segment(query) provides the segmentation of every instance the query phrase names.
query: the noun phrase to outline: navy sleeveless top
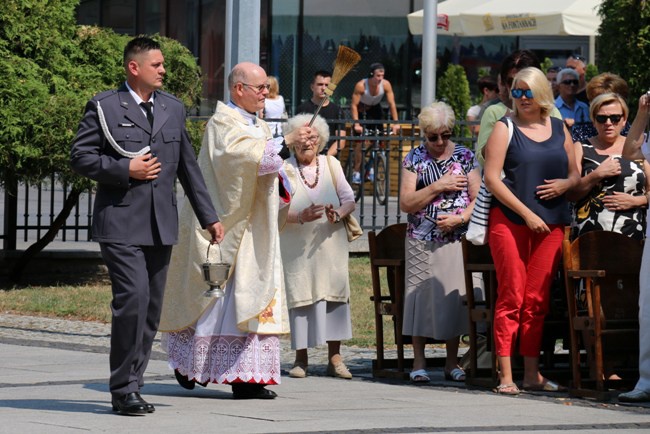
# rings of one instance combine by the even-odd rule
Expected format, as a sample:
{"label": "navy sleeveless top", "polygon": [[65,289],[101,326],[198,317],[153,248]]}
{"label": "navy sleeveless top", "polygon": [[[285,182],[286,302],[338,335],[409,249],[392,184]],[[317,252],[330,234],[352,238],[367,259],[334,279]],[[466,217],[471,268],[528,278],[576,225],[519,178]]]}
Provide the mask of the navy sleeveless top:
{"label": "navy sleeveless top", "polygon": [[[568,178],[568,157],[564,146],[565,136],[562,120],[550,117],[552,133],[549,139],[539,142],[533,140],[524,135],[513,122],[513,135],[507,150],[503,169],[505,174],[504,183],[516,197],[543,220],[547,224],[568,224],[570,220],[569,204],[564,195],[550,200],[539,199],[536,186],[543,185],[545,179]],[[495,200],[509,220],[516,224],[525,224],[524,220],[509,208]],[[500,121],[507,124],[503,117]]]}

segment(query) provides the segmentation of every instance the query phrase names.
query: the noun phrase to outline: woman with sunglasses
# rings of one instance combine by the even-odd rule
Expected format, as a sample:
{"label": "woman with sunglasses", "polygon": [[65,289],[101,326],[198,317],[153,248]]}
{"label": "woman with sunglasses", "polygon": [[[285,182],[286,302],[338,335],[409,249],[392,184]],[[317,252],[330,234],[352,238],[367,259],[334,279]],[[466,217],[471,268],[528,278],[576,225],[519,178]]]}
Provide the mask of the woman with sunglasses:
{"label": "woman with sunglasses", "polygon": [[[605,72],[591,78],[587,84],[586,93],[589,101],[592,101],[599,95],[607,93],[615,93],[621,96],[625,101],[627,100],[629,88],[627,83],[623,78],[616,74]],[[582,143],[586,140],[599,134],[592,122],[576,125],[571,130],[573,141]],[[621,132],[622,136],[626,136],[631,125],[627,121]]]}
{"label": "woman with sunglasses", "polygon": [[539,370],[539,358],[544,320],[549,308],[550,287],[559,263],[564,227],[570,220],[569,209],[565,194],[578,180],[571,136],[561,120],[549,116],[554,105],[551,89],[543,72],[536,68],[526,68],[515,74],[511,92],[513,100],[512,137],[510,141],[508,119],[504,118],[496,124],[487,144],[484,174],[486,185],[493,194],[493,205],[489,218],[489,244],[499,284],[493,323],[495,347],[500,369],[499,384],[493,391],[500,394],[515,395],[521,393],[513,380],[511,358],[516,353],[515,344],[519,335],[519,352],[524,358],[523,388],[527,390],[560,391],[562,387],[542,376]]}
{"label": "woman with sunglasses", "polygon": [[446,341],[445,379],[456,381],[465,381],[465,373],[458,365],[459,336],[468,332],[467,310],[462,301],[466,292],[460,239],[467,229],[467,223],[471,214],[480,184],[480,174],[472,151],[450,140],[455,118],[453,110],[443,102],[436,102],[422,109],[419,118],[419,127],[424,141],[408,153],[403,162],[400,196],[400,209],[408,214],[405,246],[406,254],[406,284],[404,304],[403,335],[412,336],[414,355],[413,369],[410,376],[412,382],[429,382],[429,377],[426,369],[425,346],[427,338]]}
{"label": "woman with sunglasses", "polygon": [[[572,240],[587,232],[596,231],[614,231],[638,240],[644,239],[646,224],[646,208],[648,200],[645,194],[648,190],[649,172],[650,165],[642,159],[628,159],[622,156],[626,138],[621,133],[628,120],[628,107],[623,97],[614,93],[604,93],[595,97],[590,104],[590,116],[597,134],[591,138],[575,143],[576,164],[581,176],[578,184],[566,194],[568,199],[574,201],[572,226],[570,236]],[[587,309],[586,291],[581,284],[576,291],[576,298],[579,309]],[[607,361],[604,367],[606,379],[621,379],[615,374],[613,364]],[[583,338],[587,352],[591,352],[593,337],[588,333],[583,333]]]}
{"label": "woman with sunglasses", "polygon": [[628,113],[628,107],[625,101],[619,94],[607,93],[595,97],[590,106],[590,115],[598,134],[575,145],[576,164],[581,176],[579,182],[566,196],[575,202],[571,238],[575,239],[584,233],[596,230],[602,230],[618,232],[633,238],[643,240],[645,232],[645,208],[649,204],[645,194],[648,188],[650,164],[642,160],[632,160],[622,157],[625,139],[620,132],[626,124]]}

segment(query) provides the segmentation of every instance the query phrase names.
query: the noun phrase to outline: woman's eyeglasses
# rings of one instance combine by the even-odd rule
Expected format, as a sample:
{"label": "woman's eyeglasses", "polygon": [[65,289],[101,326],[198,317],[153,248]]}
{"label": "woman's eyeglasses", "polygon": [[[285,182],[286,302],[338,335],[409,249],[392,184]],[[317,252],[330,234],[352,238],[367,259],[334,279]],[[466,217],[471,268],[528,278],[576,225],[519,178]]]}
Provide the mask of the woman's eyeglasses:
{"label": "woman's eyeglasses", "polygon": [[262,84],[257,86],[241,82],[241,84],[250,88],[256,91],[258,94],[261,93],[265,90],[270,90],[270,84]]}
{"label": "woman's eyeglasses", "polygon": [[511,94],[513,98],[518,99],[523,97],[521,96],[525,96],[528,100],[534,98],[533,93],[531,89],[524,89],[516,88],[511,90]]}
{"label": "woman's eyeglasses", "polygon": [[595,118],[596,121],[601,124],[605,124],[609,118],[610,122],[615,125],[619,123],[623,116],[622,114],[615,114],[611,115],[596,115]]}
{"label": "woman's eyeglasses", "polygon": [[572,85],[576,86],[579,84],[579,80],[575,79],[569,79],[561,81],[561,83],[568,86]]}
{"label": "woman's eyeglasses", "polygon": [[428,141],[433,143],[438,142],[439,138],[443,139],[442,140],[442,141],[446,141],[450,139],[452,135],[451,133],[443,133],[441,134],[434,134],[426,136],[426,137]]}

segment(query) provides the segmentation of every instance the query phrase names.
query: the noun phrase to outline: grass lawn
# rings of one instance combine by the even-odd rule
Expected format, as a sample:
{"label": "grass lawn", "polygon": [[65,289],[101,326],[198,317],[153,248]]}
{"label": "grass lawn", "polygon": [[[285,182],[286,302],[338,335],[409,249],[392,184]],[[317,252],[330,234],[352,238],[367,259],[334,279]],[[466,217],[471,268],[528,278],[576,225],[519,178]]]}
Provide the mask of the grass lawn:
{"label": "grass lawn", "polygon": [[[4,312],[31,315],[36,315],[105,322],[110,322],[110,309],[111,293],[110,286],[106,281],[96,283],[74,286],[31,286],[19,289],[5,290],[0,290],[0,311]],[[349,261],[349,269],[351,289],[351,303],[353,334],[353,339],[346,342],[347,345],[356,345],[366,347],[375,346],[374,306],[370,299],[372,288],[369,259],[364,257],[351,257]],[[393,345],[392,322],[389,317],[385,317],[385,341],[387,345]]]}

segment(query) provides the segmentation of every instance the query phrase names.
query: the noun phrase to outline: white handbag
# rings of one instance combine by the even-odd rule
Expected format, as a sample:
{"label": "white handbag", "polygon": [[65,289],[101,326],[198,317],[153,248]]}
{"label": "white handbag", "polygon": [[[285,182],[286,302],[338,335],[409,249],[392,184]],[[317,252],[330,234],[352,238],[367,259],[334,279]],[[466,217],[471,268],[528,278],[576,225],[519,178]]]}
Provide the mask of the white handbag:
{"label": "white handbag", "polygon": [[[485,245],[488,241],[488,223],[492,197],[492,193],[486,188],[484,176],[481,183],[480,189],[470,219],[466,235],[466,239],[474,245]],[[508,146],[513,134],[513,127],[511,119],[507,116],[508,134]],[[504,177],[503,171],[501,176]]]}

